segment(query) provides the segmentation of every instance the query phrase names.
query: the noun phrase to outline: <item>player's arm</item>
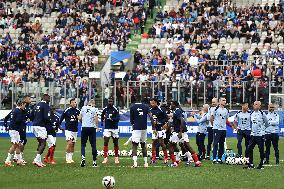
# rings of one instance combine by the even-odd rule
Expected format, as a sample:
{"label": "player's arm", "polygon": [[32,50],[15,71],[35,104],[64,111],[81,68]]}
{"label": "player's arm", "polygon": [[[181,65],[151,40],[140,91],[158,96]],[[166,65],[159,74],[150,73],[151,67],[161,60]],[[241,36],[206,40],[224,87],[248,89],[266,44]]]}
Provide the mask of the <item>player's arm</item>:
{"label": "player's arm", "polygon": [[265,113],[262,114],[262,115],[264,123],[264,125],[266,128],[270,126],[269,125],[267,117]]}
{"label": "player's arm", "polygon": [[230,128],[234,128],[231,123],[230,123],[228,119],[229,117],[229,111],[228,111],[226,119],[226,123]]}
{"label": "player's arm", "polygon": [[12,111],[6,116],[5,116],[4,120],[4,124],[3,122],[5,128],[6,128],[7,131],[8,127],[8,121],[11,117],[11,115]]}
{"label": "player's arm", "polygon": [[51,124],[50,113],[50,109],[48,105],[46,106],[44,106],[43,109],[43,113],[44,119],[47,124]]}
{"label": "player's arm", "polygon": [[213,125],[214,119],[214,115],[212,113],[210,116],[210,121],[211,125]]}
{"label": "player's arm", "polygon": [[66,109],[62,114],[60,118],[59,123],[62,124],[62,123],[65,118],[66,114]]}
{"label": "player's arm", "polygon": [[130,122],[132,126],[134,123],[134,118],[135,120],[134,115],[134,111],[132,106],[130,109]]}
{"label": "player's arm", "polygon": [[95,118],[96,130],[99,131],[99,126],[98,128],[99,121],[97,111],[95,114]]}
{"label": "player's arm", "polygon": [[238,113],[237,113],[234,118],[233,127],[235,129],[237,129],[238,117]]}
{"label": "player's arm", "polygon": [[207,121],[208,121],[208,117],[206,115],[200,118],[201,117],[198,118],[197,116],[199,115],[195,114],[194,117],[196,119],[199,125],[200,124],[201,124]]}

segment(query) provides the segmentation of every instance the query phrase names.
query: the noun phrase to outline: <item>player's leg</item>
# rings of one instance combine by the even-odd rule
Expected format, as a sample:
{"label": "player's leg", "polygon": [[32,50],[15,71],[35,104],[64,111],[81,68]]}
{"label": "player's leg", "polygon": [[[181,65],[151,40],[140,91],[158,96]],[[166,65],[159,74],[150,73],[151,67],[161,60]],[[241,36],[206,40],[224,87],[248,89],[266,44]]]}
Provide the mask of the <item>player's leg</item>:
{"label": "player's leg", "polygon": [[47,137],[46,143],[47,141],[48,149],[47,153],[44,158],[44,163],[49,163],[49,157],[51,153],[52,140],[51,142],[52,139],[50,138],[53,136],[49,135]]}
{"label": "player's leg", "polygon": [[107,129],[105,129],[103,133],[104,142],[104,146],[103,150],[104,152],[104,156],[103,154],[104,159],[102,163],[104,164],[108,162],[108,150],[109,150],[108,146],[110,138],[112,135],[111,131]]}
{"label": "player's leg", "polygon": [[85,167],[85,160],[86,162],[85,157],[86,157],[85,154],[85,150],[88,139],[88,132],[87,128],[84,128],[83,126],[81,133],[81,161],[80,165],[81,167]]}
{"label": "player's leg", "polygon": [[269,164],[270,149],[271,148],[272,136],[271,134],[266,134],[265,137],[265,160],[264,164]]}
{"label": "player's leg", "polygon": [[10,130],[9,133],[11,140],[11,147],[9,148],[7,157],[5,161],[5,166],[13,166],[11,161],[12,159],[12,157],[15,152],[18,147],[19,149],[20,136],[18,131]]}
{"label": "player's leg", "polygon": [[148,167],[147,154],[146,139],[147,141],[147,130],[142,130],[141,133],[141,137],[140,139],[141,143],[140,143],[141,145],[143,158],[144,160],[144,167],[146,168]]}
{"label": "player's leg", "polygon": [[202,160],[205,159],[205,155],[206,151],[205,146],[205,140],[206,134],[202,133],[201,134],[200,143],[202,154],[200,158],[198,159]]}
{"label": "player's leg", "polygon": [[153,135],[155,134],[152,134],[152,157],[151,164],[152,164],[156,163],[156,159],[157,153],[156,148],[158,141],[157,136],[155,136],[155,139]]}
{"label": "player's leg", "polygon": [[73,138],[71,143],[71,147],[70,151],[72,151],[70,153],[71,163],[74,163],[73,159],[73,155],[75,150],[75,146],[77,138],[77,132],[71,132],[72,134],[72,138]]}
{"label": "player's leg", "polygon": [[208,138],[207,151],[207,159],[210,159],[211,145],[212,147],[213,139],[213,131],[212,127],[208,127],[207,130],[208,134]]}
{"label": "player's leg", "polygon": [[214,133],[213,146],[213,163],[216,163],[217,162],[216,157],[217,159],[217,154],[219,142],[221,136],[219,131],[217,129]]}
{"label": "player's leg", "polygon": [[258,169],[263,169],[263,164],[265,156],[264,147],[264,138],[263,136],[259,136],[258,138],[257,136],[257,144],[259,149],[260,157],[260,162],[257,168]]}
{"label": "player's leg", "polygon": [[249,158],[249,162],[247,167],[243,167],[246,168],[252,168],[253,166],[253,151],[256,144],[255,136],[251,136],[251,138],[247,149],[247,153]]}
{"label": "player's leg", "polygon": [[90,128],[89,136],[89,140],[92,148],[93,164],[92,166],[95,167],[97,167],[97,161],[96,163],[97,158],[97,154],[96,139],[96,129],[94,128]]}
{"label": "player's leg", "polygon": [[196,144],[198,148],[198,156],[201,157],[202,155],[201,140],[201,133],[198,132],[196,135]]}
{"label": "player's leg", "polygon": [[49,160],[50,164],[56,164],[56,163],[54,159],[54,155],[56,147],[56,136],[52,136],[52,146],[48,149],[50,149],[50,162]]}
{"label": "player's leg", "polygon": [[243,134],[244,134],[242,130],[238,130],[237,135],[237,143],[238,155],[237,153],[238,157],[240,157],[242,156],[242,146]]}
{"label": "player's leg", "polygon": [[119,164],[119,131],[118,129],[114,129],[112,133],[113,142],[114,146],[115,159],[115,163],[118,164]]}
{"label": "player's leg", "polygon": [[161,146],[163,151],[164,157],[164,163],[166,164],[168,161],[168,156],[166,144],[165,145],[164,138],[162,137],[160,138],[159,139],[159,143]]}
{"label": "player's leg", "polygon": [[115,163],[118,164],[119,164],[119,145],[118,141],[119,141],[118,129],[116,130],[112,133],[113,142],[114,146],[115,159]]}
{"label": "player's leg", "polygon": [[188,158],[188,163],[190,160],[192,156],[193,161],[194,159],[195,165],[195,166],[199,167],[201,166],[201,162],[200,162],[198,157],[196,153],[193,149],[189,143],[189,141],[187,133],[183,133],[182,139],[184,143],[184,147],[186,148],[187,152],[185,154]]}
{"label": "player's leg", "polygon": [[224,145],[226,138],[226,131],[220,131],[219,145],[218,156],[218,161],[219,163],[223,163],[222,161],[222,157],[224,153]]}
{"label": "player's leg", "polygon": [[247,131],[246,129],[245,134],[245,146],[246,148],[245,153],[245,157],[248,158],[247,149],[249,144],[250,138],[251,140],[250,131]]}
{"label": "player's leg", "polygon": [[178,154],[178,151],[177,144],[179,141],[178,134],[175,132],[174,131],[170,137],[169,142],[168,146],[169,144],[169,152],[172,163],[171,166],[174,167],[178,166],[177,160],[175,154],[176,150]]}
{"label": "player's leg", "polygon": [[42,163],[41,158],[42,153],[43,153],[46,146],[47,133],[46,128],[42,127],[35,127],[34,130],[35,135],[37,138],[39,145],[38,143],[37,153],[35,158],[33,162],[33,164],[39,167],[43,167],[46,166]]}
{"label": "player's leg", "polygon": [[278,133],[273,133],[272,136],[272,144],[275,152],[276,164],[277,165],[279,165],[279,150],[278,145],[279,141],[279,137]]}
{"label": "player's leg", "polygon": [[67,140],[66,149],[66,163],[71,163],[70,160],[71,162],[71,158],[72,148],[71,150],[72,142],[73,138],[72,137],[71,131],[65,130],[66,142]]}
{"label": "player's leg", "polygon": [[137,151],[138,145],[140,141],[140,134],[139,130],[133,130],[132,133],[132,154],[133,162],[134,162],[132,167],[135,168],[137,167]]}
{"label": "player's leg", "polygon": [[22,157],[22,161],[25,163],[27,163],[24,159],[24,153],[25,145],[27,144],[26,129],[24,129],[22,134],[21,139],[20,152]]}

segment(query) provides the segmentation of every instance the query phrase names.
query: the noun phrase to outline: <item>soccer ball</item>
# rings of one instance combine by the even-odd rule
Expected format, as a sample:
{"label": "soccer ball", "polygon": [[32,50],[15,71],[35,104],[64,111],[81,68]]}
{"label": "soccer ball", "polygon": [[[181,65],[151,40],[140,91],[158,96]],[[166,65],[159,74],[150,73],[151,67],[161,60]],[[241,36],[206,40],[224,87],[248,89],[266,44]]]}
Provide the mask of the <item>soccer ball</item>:
{"label": "soccer ball", "polygon": [[147,157],[152,157],[152,152],[151,151],[147,151]]}
{"label": "soccer ball", "polygon": [[115,185],[115,180],[113,176],[105,176],[102,180],[102,185],[106,188],[113,188]]}
{"label": "soccer ball", "polygon": [[128,156],[131,157],[132,155],[132,151],[131,149],[128,153]]}
{"label": "soccer ball", "polygon": [[160,151],[159,153],[159,157],[163,158],[164,156],[164,155],[163,151]]}
{"label": "soccer ball", "polygon": [[151,149],[150,150],[152,149],[152,144],[147,144],[147,149]]}
{"label": "soccer ball", "polygon": [[109,156],[114,156],[114,152],[111,150],[109,150],[108,153]]}
{"label": "soccer ball", "polygon": [[122,150],[120,154],[120,155],[124,157],[128,155],[127,151],[126,150]]}
{"label": "soccer ball", "polygon": [[97,151],[97,156],[101,156],[101,151]]}
{"label": "soccer ball", "polygon": [[241,158],[235,158],[235,164],[237,165],[241,165],[242,163]]}
{"label": "soccer ball", "polygon": [[101,156],[104,156],[104,152],[103,149],[100,153]]}

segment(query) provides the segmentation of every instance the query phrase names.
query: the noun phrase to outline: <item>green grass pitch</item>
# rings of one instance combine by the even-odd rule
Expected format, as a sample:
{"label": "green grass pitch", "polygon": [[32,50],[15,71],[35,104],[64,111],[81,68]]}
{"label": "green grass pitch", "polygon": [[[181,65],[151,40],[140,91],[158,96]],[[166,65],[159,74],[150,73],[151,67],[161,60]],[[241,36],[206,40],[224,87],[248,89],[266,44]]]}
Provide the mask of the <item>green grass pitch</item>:
{"label": "green grass pitch", "polygon": [[[24,154],[25,158],[28,162],[27,166],[4,167],[3,163],[6,157],[9,144],[9,138],[0,138],[0,157],[1,161],[0,168],[0,189],[74,189],[98,189],[103,188],[101,182],[103,177],[109,175],[114,176],[116,180],[116,184],[115,188],[120,189],[178,189],[201,188],[273,188],[284,188],[284,171],[283,167],[284,151],[284,140],[282,137],[279,142],[280,150],[280,166],[274,166],[275,161],[273,148],[271,148],[271,162],[272,166],[267,167],[263,170],[243,170],[243,166],[231,165],[214,165],[209,161],[203,161],[203,166],[199,168],[191,167],[187,167],[183,164],[176,168],[167,167],[160,162],[153,167],[132,169],[132,158],[121,157],[120,161],[120,165],[115,165],[112,157],[109,158],[109,163],[106,165],[101,165],[102,157],[97,158],[99,167],[95,168],[91,168],[91,153],[89,144],[86,152],[87,167],[83,168],[80,167],[80,139],[75,147],[75,164],[69,165],[65,164],[65,142],[63,138],[57,138],[57,146],[55,154],[55,159],[58,164],[53,166],[49,165],[44,168],[37,168],[31,164],[35,155],[36,143],[35,138],[28,138],[28,143]],[[229,146],[236,150],[236,138],[229,138],[227,142]],[[129,150],[131,146],[126,147],[122,145],[127,139],[123,138],[119,140],[121,149]],[[98,145],[98,149],[102,150],[103,139],[97,139]],[[257,147],[254,154],[255,158],[255,162],[258,162],[259,155]],[[191,143],[196,150],[195,140],[192,137]],[[143,159],[139,157],[138,163],[143,166]],[[110,150],[112,147],[112,143],[110,143]]]}

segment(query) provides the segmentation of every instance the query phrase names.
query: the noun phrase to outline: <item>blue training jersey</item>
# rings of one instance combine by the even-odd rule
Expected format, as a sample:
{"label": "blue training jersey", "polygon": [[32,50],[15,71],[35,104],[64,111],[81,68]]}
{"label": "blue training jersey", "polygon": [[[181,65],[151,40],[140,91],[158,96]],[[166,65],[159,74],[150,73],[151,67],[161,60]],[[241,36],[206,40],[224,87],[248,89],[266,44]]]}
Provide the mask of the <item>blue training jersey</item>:
{"label": "blue training jersey", "polygon": [[45,101],[41,101],[34,107],[33,112],[33,126],[47,127],[48,124],[50,124],[50,106]]}
{"label": "blue training jersey", "polygon": [[78,132],[78,117],[80,114],[80,110],[76,108],[74,108],[70,107],[66,109],[61,116],[60,121],[60,125],[65,118],[65,130],[71,131],[74,132]]}
{"label": "blue training jersey", "polygon": [[161,131],[162,126],[166,123],[167,119],[167,115],[165,111],[166,110],[164,110],[160,107],[158,106],[154,108],[149,109],[151,110],[149,111],[153,114],[152,115],[154,122],[156,122],[155,128],[157,131]]}
{"label": "blue training jersey", "polygon": [[130,121],[133,126],[133,130],[147,130],[147,120],[149,112],[149,107],[147,105],[140,103],[134,103],[130,108]]}

